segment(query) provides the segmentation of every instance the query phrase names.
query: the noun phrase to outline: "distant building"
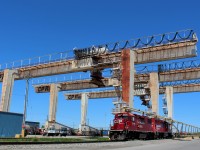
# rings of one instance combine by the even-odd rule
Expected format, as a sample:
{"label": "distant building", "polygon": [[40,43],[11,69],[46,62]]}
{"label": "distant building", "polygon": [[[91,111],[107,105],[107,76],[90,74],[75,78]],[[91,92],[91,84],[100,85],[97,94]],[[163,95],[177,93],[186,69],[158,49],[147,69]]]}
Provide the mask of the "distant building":
{"label": "distant building", "polygon": [[23,115],[23,114],[14,113],[6,112],[0,112],[0,137],[3,138],[15,137],[16,134],[21,134],[22,129]]}
{"label": "distant building", "polygon": [[25,120],[25,125],[27,125],[34,128],[40,128],[40,122],[26,121]]}

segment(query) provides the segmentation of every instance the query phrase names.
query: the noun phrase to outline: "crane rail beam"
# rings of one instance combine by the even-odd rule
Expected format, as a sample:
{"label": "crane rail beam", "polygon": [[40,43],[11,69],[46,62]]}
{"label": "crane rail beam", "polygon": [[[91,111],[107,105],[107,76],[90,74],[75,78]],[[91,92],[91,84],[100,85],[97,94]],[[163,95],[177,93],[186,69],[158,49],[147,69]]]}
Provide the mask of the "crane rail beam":
{"label": "crane rail beam", "polygon": [[[164,72],[158,72],[159,78],[159,82],[168,82],[175,81],[186,80],[199,79],[200,77],[200,67],[196,67],[198,68],[191,68],[175,70],[171,70]],[[135,77],[135,81],[137,82],[144,81],[148,81],[150,79],[149,74],[136,74]]]}
{"label": "crane rail beam", "polygon": [[[118,96],[115,90],[101,90],[103,91],[89,92],[84,92],[86,93],[88,93],[88,97],[91,99],[106,98],[111,98],[118,97]],[[187,85],[174,86],[173,88],[173,92],[176,93],[183,93],[196,92],[200,92],[200,84],[189,84]],[[76,92],[72,93],[65,93],[65,98],[68,100],[77,100],[81,99],[81,93],[83,93],[83,92],[75,93]],[[134,91],[134,95],[137,96],[147,95],[150,94],[149,91],[150,90],[142,89],[135,89]],[[165,92],[165,87],[160,87],[159,92],[160,94],[164,94]]]}

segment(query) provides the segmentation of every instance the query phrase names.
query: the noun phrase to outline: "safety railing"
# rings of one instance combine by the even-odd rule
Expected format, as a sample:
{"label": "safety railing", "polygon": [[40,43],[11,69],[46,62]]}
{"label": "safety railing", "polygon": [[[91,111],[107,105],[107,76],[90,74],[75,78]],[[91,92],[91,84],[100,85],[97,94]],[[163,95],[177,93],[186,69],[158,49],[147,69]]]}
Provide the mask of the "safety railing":
{"label": "safety railing", "polygon": [[90,89],[76,90],[65,91],[65,95],[72,94],[78,94],[85,93],[100,92],[112,91],[116,90],[112,87],[105,87],[107,88],[102,88]]}
{"label": "safety railing", "polygon": [[20,60],[7,63],[1,64],[0,65],[0,71],[7,69],[15,69],[29,67],[43,64],[47,64],[56,62],[60,62],[72,59],[74,58],[73,53],[72,51],[65,51],[67,52],[63,52],[51,54],[43,56],[40,56],[32,58],[24,59]]}

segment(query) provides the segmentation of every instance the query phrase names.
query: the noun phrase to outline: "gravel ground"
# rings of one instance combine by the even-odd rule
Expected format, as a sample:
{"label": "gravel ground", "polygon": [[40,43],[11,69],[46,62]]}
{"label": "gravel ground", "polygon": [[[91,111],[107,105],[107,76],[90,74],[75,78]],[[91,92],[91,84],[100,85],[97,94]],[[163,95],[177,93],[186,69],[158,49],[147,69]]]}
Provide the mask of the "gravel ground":
{"label": "gravel ground", "polygon": [[75,150],[107,150],[114,149],[123,150],[121,149],[130,150],[128,149],[141,150],[152,149],[156,150],[162,148],[162,150],[168,149],[173,150],[173,149],[176,150],[180,149],[183,150],[186,148],[185,150],[189,150],[187,149],[193,150],[193,146],[194,146],[194,150],[199,150],[200,144],[200,140],[185,141],[175,140],[161,140],[145,141],[135,140],[133,141],[122,142],[106,143],[100,143],[80,144],[53,144],[47,145],[49,144],[39,145],[10,145],[8,146],[4,145],[0,146],[0,150],[45,150],[43,149],[50,150],[64,150],[68,149]]}

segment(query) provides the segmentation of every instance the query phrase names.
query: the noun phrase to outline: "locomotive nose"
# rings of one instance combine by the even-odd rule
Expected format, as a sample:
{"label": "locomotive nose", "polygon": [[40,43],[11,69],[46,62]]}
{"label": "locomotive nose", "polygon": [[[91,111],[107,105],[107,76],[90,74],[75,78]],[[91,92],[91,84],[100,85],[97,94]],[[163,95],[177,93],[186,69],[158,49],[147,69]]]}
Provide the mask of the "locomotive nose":
{"label": "locomotive nose", "polygon": [[125,127],[124,119],[115,119],[114,122],[114,124],[112,128],[114,130],[123,130]]}
{"label": "locomotive nose", "polygon": [[116,119],[115,118],[114,123],[118,124],[119,123],[123,123],[124,122],[123,119]]}

